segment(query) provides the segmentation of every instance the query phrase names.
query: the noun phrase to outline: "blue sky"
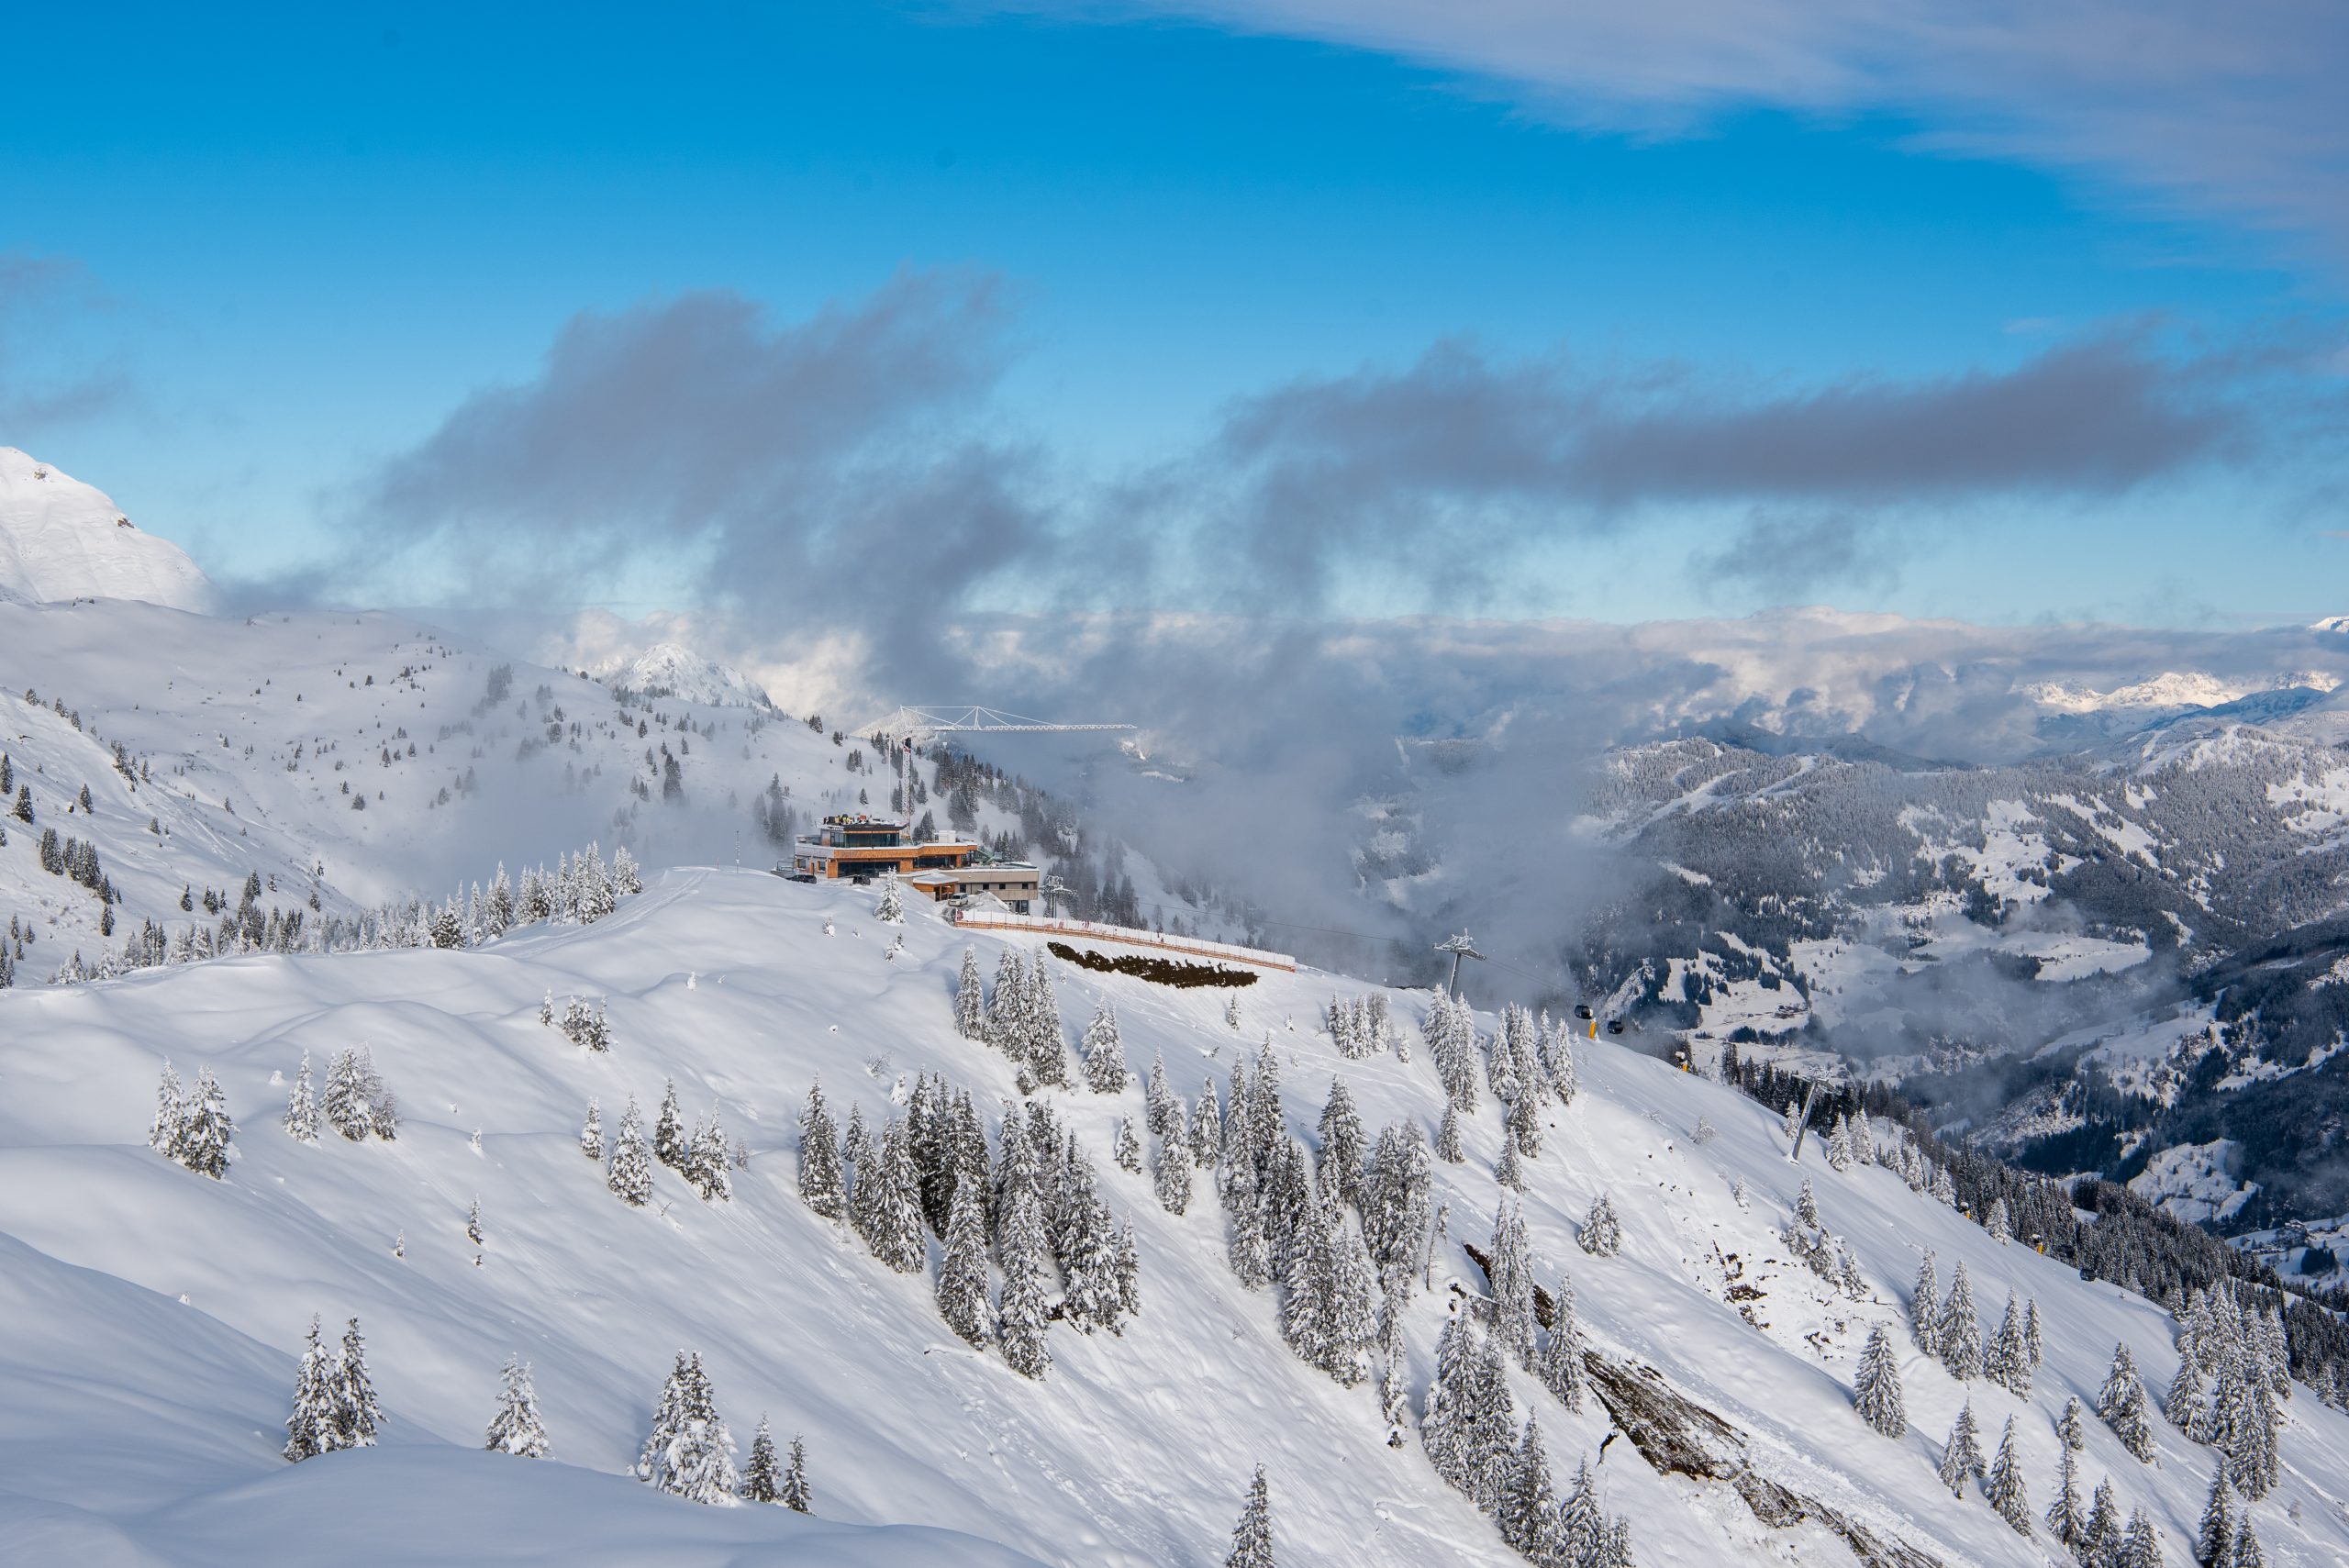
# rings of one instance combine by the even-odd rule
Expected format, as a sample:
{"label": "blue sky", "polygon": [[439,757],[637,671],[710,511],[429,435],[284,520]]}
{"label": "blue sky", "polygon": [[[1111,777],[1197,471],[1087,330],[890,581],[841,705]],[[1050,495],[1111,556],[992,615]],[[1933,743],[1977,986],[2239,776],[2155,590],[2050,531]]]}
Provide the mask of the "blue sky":
{"label": "blue sky", "polygon": [[[667,332],[664,306],[711,290],[741,297],[781,335],[915,276],[988,280],[985,364],[913,409],[876,413],[822,474],[844,492],[939,440],[985,445],[1057,558],[1141,530],[1191,544],[1145,560],[1103,549],[1094,578],[1041,585],[1009,550],[974,602],[1213,603],[1290,545],[1297,474],[1321,498],[1331,465],[1381,479],[1330,447],[1329,397],[1408,378],[1436,345],[1465,346],[1489,378],[1474,408],[1535,388],[1531,420],[1755,411],[1798,419],[1822,388],[1898,393],[2015,376],[2079,343],[2122,341],[2150,404],[2181,416],[1977,484],[1927,453],[1922,484],[1811,472],[1747,491],[1750,460],[1690,490],[1653,464],[1597,502],[1577,461],[1492,493],[1447,459],[1361,550],[1341,511],[1313,570],[1262,580],[1330,608],[1647,618],[1809,600],[1992,621],[2089,617],[2156,624],[2269,622],[2343,610],[2341,253],[2321,216],[2340,152],[2270,181],[2164,182],[2162,146],[2131,147],[1998,85],[2025,73],[1994,61],[1972,83],[1864,66],[1820,88],[1689,80],[1662,43],[1607,83],[1476,56],[1475,5],[1439,49],[1416,43],[1413,18],[1362,28],[1273,6],[1001,11],[930,6],[395,8],[367,15],[51,7],[18,23],[0,128],[9,195],[1,217],[0,440],[47,454],[229,576],[314,566],[350,594],[477,598],[494,591],[451,542],[502,529],[564,569],[548,590],[631,609],[685,606],[727,582],[726,542],[768,527],[777,488],[805,493],[805,470],[758,470],[701,517],[675,517],[656,560],[611,548],[625,517],[569,520],[546,500],[475,506],[481,470],[444,460],[485,388],[576,408],[545,367],[550,347],[582,313]],[[1287,447],[1235,446],[1234,417],[1289,390],[1324,398]],[[1423,562],[1465,554],[1495,564],[1453,580]],[[440,487],[385,484],[424,456]]]}

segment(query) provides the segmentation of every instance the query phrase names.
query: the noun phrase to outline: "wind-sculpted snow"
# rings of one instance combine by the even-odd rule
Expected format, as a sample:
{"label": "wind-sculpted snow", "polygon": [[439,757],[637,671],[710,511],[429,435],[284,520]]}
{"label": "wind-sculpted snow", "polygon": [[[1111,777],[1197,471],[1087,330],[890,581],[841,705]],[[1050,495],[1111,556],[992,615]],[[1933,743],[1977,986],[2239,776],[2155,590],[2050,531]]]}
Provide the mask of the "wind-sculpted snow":
{"label": "wind-sculpted snow", "polygon": [[[668,872],[594,926],[522,928],[476,949],[224,958],[80,987],[0,992],[0,1521],[58,1562],[134,1549],[164,1564],[274,1560],[1003,1563],[1217,1564],[1255,1465],[1265,1465],[1281,1562],[1509,1563],[1494,1525],[1439,1479],[1415,1438],[1387,1448],[1375,1383],[1342,1388],[1284,1344],[1276,1291],[1243,1291],[1228,1267],[1225,1217],[1204,1174],[1181,1218],[1110,1157],[1118,1120],[1141,1118],[1152,1059],[1187,1101],[1271,1037],[1288,1131],[1308,1141],[1334,1074],[1344,1076],[1367,1132],[1403,1119],[1431,1131],[1444,1099],[1429,1051],[1346,1059],[1318,1028],[1329,1002],[1366,989],[1329,973],[1271,974],[1238,994],[1171,989],[1050,961],[1068,1031],[1111,999],[1130,1085],[1119,1095],[1047,1091],[1139,1241],[1141,1310],[1117,1336],[1052,1326],[1050,1373],[1030,1382],[946,1327],[926,1273],[895,1273],[797,1195],[796,1113],[811,1082],[877,1132],[925,1070],[973,1092],[991,1141],[1016,1072],[1005,1056],[954,1031],[953,987],[966,944],[992,973],[1001,939],[956,931],[918,904],[902,928],[876,928],[869,895],[713,869]],[[1776,1117],[1730,1090],[1607,1044],[1577,1040],[1578,1096],[1545,1105],[1541,1155],[1524,1160],[1526,1244],[1545,1289],[1570,1273],[1588,1349],[1734,1432],[1738,1481],[1659,1473],[1593,1396],[1573,1412],[1512,1371],[1517,1412],[1538,1414],[1561,1485],[1589,1458],[1607,1514],[1631,1518],[1640,1563],[1847,1562],[1854,1530],[1945,1564],[2040,1566],[2058,1551],[1935,1482],[1941,1439],[1966,1397],[1992,1438],[2009,1417],[2033,1486],[2053,1474],[2064,1398],[2093,1400],[2118,1340],[2158,1391],[2177,1363],[2166,1314],[1987,1232],[1872,1164],[1831,1171],[1817,1139],[1796,1168]],[[766,1413],[779,1439],[805,1434],[817,1514],[696,1507],[626,1479],[676,1350],[699,1352],[739,1445]],[[1987,1312],[2011,1289],[2039,1303],[2046,1357],[2030,1397],[1949,1378],[1907,1338],[1906,1294],[1923,1247],[1967,1269]],[[1494,1234],[1501,1112],[1488,1095],[1461,1127],[1466,1162],[1434,1166],[1447,1225],[1403,1314],[1411,1397],[1424,1397],[1446,1318],[1478,1307],[1486,1281],[1460,1246]],[[649,1115],[672,1078],[688,1118],[716,1109],[746,1155],[728,1202],[705,1203],[663,1167],[645,1208],[621,1204],[578,1141],[591,1097],[609,1135],[629,1096]],[[311,1318],[361,1318],[384,1415],[383,1446],[287,1465],[278,1456],[297,1352]],[[2336,1562],[2349,1546],[2337,1479],[2349,1472],[2349,1424],[2302,1389],[2289,1404],[2282,1485],[2252,1507],[2272,1562]],[[278,1124],[298,1063],[363,1044],[403,1109],[397,1140],[296,1142]],[[2150,1466],[2092,1421],[2081,1473],[2149,1512],[2181,1561],[2210,1476],[2212,1454],[2157,1421]],[[236,1159],[217,1182],[160,1157],[145,1142],[166,1057],[187,1077],[210,1067],[237,1118]],[[507,1355],[529,1360],[553,1451],[543,1462],[478,1451]],[[1908,1435],[1879,1437],[1851,1408],[1859,1350],[1874,1326],[1888,1325],[1905,1385]],[[1796,1261],[1780,1236],[1808,1176],[1823,1227],[1849,1246],[1865,1293],[1857,1299]],[[540,1019],[575,995],[607,1008],[610,1051],[583,1051]],[[1620,1220],[1620,1251],[1589,1256],[1575,1233],[1603,1193]],[[1405,1036],[1427,998],[1388,993]]]}

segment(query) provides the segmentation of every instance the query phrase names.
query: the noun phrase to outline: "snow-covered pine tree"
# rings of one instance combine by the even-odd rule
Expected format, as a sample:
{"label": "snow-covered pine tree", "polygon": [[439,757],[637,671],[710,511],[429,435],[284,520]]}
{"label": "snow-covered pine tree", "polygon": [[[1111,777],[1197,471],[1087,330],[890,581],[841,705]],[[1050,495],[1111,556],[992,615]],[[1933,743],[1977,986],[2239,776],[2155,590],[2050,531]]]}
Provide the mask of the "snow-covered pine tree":
{"label": "snow-covered pine tree", "polygon": [[1363,1201],[1364,1131],[1351,1093],[1342,1076],[1333,1077],[1330,1091],[1319,1121],[1320,1175],[1324,1186],[1334,1193],[1341,1202],[1360,1207]]}
{"label": "snow-covered pine tree", "polygon": [[2230,1484],[2244,1497],[2254,1501],[2266,1496],[2281,1478],[2277,1438],[2282,1419],[2266,1380],[2249,1365],[2249,1351],[2228,1346],[2223,1353],[2219,1379],[2214,1392],[2209,1440],[2221,1451]]}
{"label": "snow-covered pine tree", "polygon": [[1956,1497],[1963,1498],[1966,1479],[1983,1472],[1984,1459],[1979,1445],[1979,1433],[1968,1399],[1962,1407],[1944,1446],[1938,1470],[1940,1480]]}
{"label": "snow-covered pine tree", "polygon": [[1451,1320],[1439,1342],[1435,1373],[1426,1396],[1421,1421],[1421,1436],[1431,1463],[1445,1480],[1488,1511],[1497,1507],[1515,1439],[1514,1414],[1501,1362],[1485,1345],[1466,1315],[1457,1315]]}
{"label": "snow-covered pine tree", "polygon": [[2266,1568],[2264,1550],[2258,1538],[2251,1513],[2246,1509],[2241,1517],[2228,1568]]}
{"label": "snow-covered pine tree", "polygon": [[1256,1467],[1247,1497],[1233,1531],[1231,1549],[1226,1559],[1225,1568],[1275,1568],[1268,1491],[1264,1468],[1261,1464]]}
{"label": "snow-covered pine tree", "polygon": [[217,1180],[223,1179],[232,1156],[233,1124],[224,1095],[208,1066],[200,1070],[179,1139],[178,1158],[184,1168]]}
{"label": "snow-covered pine tree", "polygon": [[306,1048],[302,1052],[295,1080],[290,1092],[282,1124],[288,1135],[299,1142],[316,1144],[318,1137],[318,1109],[313,1089],[309,1054]]}
{"label": "snow-covered pine tree", "polygon": [[322,1340],[319,1319],[314,1315],[306,1349],[298,1367],[291,1411],[285,1424],[289,1436],[281,1453],[289,1462],[295,1462],[343,1446],[337,1418],[340,1373],[333,1352]]}
{"label": "snow-covered pine tree", "polygon": [[368,1082],[372,1074],[363,1064],[358,1049],[340,1051],[329,1062],[323,1106],[328,1121],[347,1140],[362,1142],[373,1129],[373,1097],[378,1086]]}
{"label": "snow-covered pine tree", "polygon": [[1826,1153],[1831,1168],[1840,1173],[1850,1170],[1855,1160],[1848,1118],[1840,1113],[1831,1129],[1826,1144]]}
{"label": "snow-covered pine tree", "polygon": [[1987,1499],[2017,1534],[2029,1535],[2032,1527],[2027,1482],[2016,1450],[2013,1418],[2008,1418],[2001,1442],[1990,1468],[1985,1489]]}
{"label": "snow-covered pine tree", "polygon": [[1530,1368],[1535,1348],[1534,1282],[1525,1224],[1520,1206],[1504,1198],[1497,1213],[1486,1266],[1492,1299],[1488,1321],[1491,1338],[1508,1357]]}
{"label": "snow-covered pine tree", "polygon": [[1316,1188],[1308,1157],[1297,1141],[1284,1137],[1269,1154],[1264,1163],[1261,1187],[1266,1240],[1275,1272],[1286,1273],[1294,1253],[1300,1223]]}
{"label": "snow-covered pine tree", "polygon": [[167,1058],[160,1079],[156,1113],[150,1125],[150,1148],[168,1158],[178,1160],[188,1111],[187,1097],[181,1080]]}
{"label": "snow-covered pine tree", "polygon": [[1557,1562],[1561,1568],[1598,1568],[1607,1549],[1608,1528],[1598,1506],[1596,1488],[1586,1458],[1580,1462],[1574,1484],[1570,1487],[1560,1510],[1561,1547]]}
{"label": "snow-covered pine tree", "polygon": [[1897,1356],[1882,1322],[1873,1326],[1859,1363],[1854,1388],[1854,1405],[1863,1419],[1887,1437],[1899,1438],[1907,1429],[1904,1400]]}
{"label": "snow-covered pine tree", "polygon": [[1531,1564],[1550,1564],[1559,1562],[1563,1543],[1563,1520],[1537,1419],[1529,1416],[1499,1509],[1498,1524],[1504,1540]]}
{"label": "snow-covered pine tree", "polygon": [[1403,1353],[1403,1335],[1400,1303],[1391,1296],[1383,1302],[1378,1316],[1377,1369],[1381,1419],[1386,1424],[1386,1446],[1398,1449],[1404,1445],[1405,1432],[1411,1421],[1408,1374]]}
{"label": "snow-covered pine tree", "polygon": [[744,1500],[757,1504],[779,1504],[782,1499],[782,1467],[768,1418],[763,1412],[758,1423],[743,1475],[740,1494]]}
{"label": "snow-covered pine tree", "polygon": [[1497,1185],[1507,1191],[1523,1193],[1527,1188],[1527,1181],[1515,1137],[1504,1134],[1502,1155],[1495,1169],[1495,1179]]}
{"label": "snow-covered pine tree", "polygon": [[1120,1169],[1131,1173],[1140,1173],[1142,1168],[1141,1148],[1131,1118],[1119,1117],[1113,1134],[1112,1151],[1114,1161]]}
{"label": "snow-covered pine tree", "polygon": [[1799,1105],[1796,1099],[1789,1097],[1782,1119],[1782,1131],[1790,1140],[1796,1138],[1801,1130],[1802,1121]]}
{"label": "snow-covered pine tree", "polygon": [[730,1164],[732,1153],[721,1126],[718,1108],[713,1106],[706,1123],[698,1123],[689,1141],[685,1175],[704,1202],[731,1201]]}
{"label": "snow-covered pine tree", "polygon": [[2076,1557],[2081,1562],[2105,1568],[2111,1563],[2117,1552],[2122,1526],[2115,1493],[2109,1476],[2099,1483],[2075,1547]]}
{"label": "snow-covered pine tree", "polygon": [[653,1135],[652,1152],[661,1163],[682,1172],[687,1161],[689,1147],[679,1105],[674,1080],[665,1080],[663,1095],[659,1106]]}
{"label": "snow-covered pine tree", "polygon": [[1173,1093],[1169,1085],[1162,1051],[1154,1054],[1145,1083],[1145,1126],[1152,1137],[1162,1137],[1182,1127],[1185,1108],[1179,1097]]}
{"label": "snow-covered pine tree", "polygon": [[896,1272],[911,1273],[925,1268],[927,1258],[924,1225],[918,1206],[918,1191],[903,1120],[894,1117],[887,1121],[869,1169],[859,1170],[852,1201],[864,1215],[860,1229],[875,1257]]}
{"label": "snow-covered pine tree", "polygon": [[1051,1248],[1038,1195],[1031,1184],[1018,1182],[1008,1192],[998,1228],[997,1245],[1005,1274],[999,1316],[999,1335],[1007,1363],[1025,1377],[1041,1378],[1051,1367],[1051,1355],[1046,1338],[1049,1309],[1047,1298]]}
{"label": "snow-covered pine tree", "polygon": [[[1114,1010],[1105,998],[1098,1006],[1080,1041],[1086,1085],[1096,1094],[1113,1095],[1122,1093],[1130,1079]],[[1153,1066],[1153,1086],[1163,1089],[1163,1062]]]}
{"label": "snow-covered pine tree", "polygon": [[942,1317],[958,1336],[974,1346],[984,1346],[994,1334],[995,1308],[989,1298],[989,1278],[984,1195],[978,1183],[958,1182],[952,1202],[948,1231],[937,1284],[937,1298]]}
{"label": "snow-covered pine tree", "polygon": [[813,1083],[801,1109],[798,1180],[799,1194],[811,1209],[823,1218],[837,1222],[846,1214],[846,1201],[837,1132],[818,1082]]}
{"label": "snow-covered pine tree", "polygon": [[2126,1451],[2142,1461],[2150,1462],[2153,1456],[2152,1425],[2147,1413],[2145,1393],[2128,1346],[2123,1342],[2116,1345],[2114,1355],[2098,1397],[2098,1415],[2110,1426]]}
{"label": "snow-covered pine tree", "polygon": [[2068,1397],[2059,1415],[2056,1430],[2065,1447],[2074,1452],[2086,1451],[2085,1413],[2081,1401],[2076,1396]]}
{"label": "snow-covered pine tree", "polygon": [[1415,1285],[1427,1250],[1431,1167],[1426,1139],[1416,1122],[1397,1122],[1384,1129],[1366,1164],[1361,1196],[1364,1239],[1386,1294],[1408,1297]]}
{"label": "snow-covered pine tree", "polygon": [[2179,1430],[2189,1435],[2204,1426],[2207,1420],[2206,1402],[2199,1366],[2189,1348],[2180,1358],[2179,1366],[2169,1386],[2163,1407],[2165,1417]]}
{"label": "snow-covered pine tree", "polygon": [[1259,1290],[1271,1282],[1275,1269],[1264,1221],[1264,1207],[1252,1160],[1242,1153],[1228,1161],[1222,1191],[1231,1227],[1228,1255],[1236,1278],[1245,1289]]}
{"label": "snow-covered pine tree", "polygon": [[874,908],[874,917],[879,923],[895,926],[904,925],[905,917],[902,891],[895,874],[891,873],[884,877],[882,892]]}
{"label": "snow-covered pine tree", "polygon": [[1190,1197],[1193,1165],[1188,1143],[1178,1134],[1172,1137],[1162,1137],[1157,1141],[1154,1155],[1154,1193],[1166,1213],[1180,1217],[1184,1214]]}
{"label": "snow-covered pine tree", "polygon": [[790,1510],[803,1514],[812,1513],[812,1496],[807,1473],[806,1451],[803,1439],[796,1434],[792,1441],[779,1499]]}
{"label": "snow-covered pine tree", "polygon": [[485,1450],[529,1458],[544,1457],[549,1451],[549,1440],[537,1405],[529,1365],[509,1355],[501,1373],[502,1385],[498,1407],[486,1429]]}
{"label": "snow-covered pine tree", "polygon": [[472,1243],[478,1248],[484,1244],[484,1235],[482,1223],[479,1200],[477,1195],[472,1201],[465,1228],[465,1233]]}
{"label": "snow-covered pine tree", "polygon": [[1940,1308],[1934,1253],[1928,1248],[1923,1253],[1909,1306],[1909,1317],[1912,1338],[1920,1352],[1929,1356],[1938,1356],[1938,1329]]}
{"label": "snow-covered pine tree", "polygon": [[1992,1240],[2001,1244],[2009,1242],[2011,1237],[2011,1225],[2009,1209],[2004,1196],[1995,1198],[1983,1222],[1984,1228]]}
{"label": "snow-covered pine tree", "polygon": [[1459,1118],[1459,1108],[1456,1103],[1447,1103],[1440,1123],[1435,1147],[1436,1156],[1448,1163],[1461,1163],[1464,1158]]}
{"label": "snow-covered pine tree", "polygon": [[1547,1389],[1570,1411],[1580,1410],[1584,1385],[1583,1347],[1576,1319],[1574,1288],[1570,1277],[1561,1275],[1557,1287],[1551,1294],[1552,1311],[1549,1328],[1536,1354],[1532,1371]]}
{"label": "snow-covered pine tree", "polygon": [[1063,1086],[1068,1082],[1067,1057],[1063,1028],[1049,964],[1043,952],[1037,952],[1028,969],[1028,997],[1025,1012],[1028,1029],[1022,1056],[1041,1085]]}
{"label": "snow-covered pine tree", "polygon": [[627,1100],[606,1175],[609,1190],[631,1207],[641,1207],[651,1200],[652,1189],[652,1163],[644,1139],[640,1110],[631,1095]]}
{"label": "snow-covered pine tree", "polygon": [[1189,1147],[1195,1165],[1203,1169],[1213,1169],[1222,1159],[1224,1133],[1222,1115],[1214,1081],[1211,1076],[1205,1081],[1200,1098],[1193,1109],[1189,1129]]}
{"label": "snow-covered pine tree", "polygon": [[1943,1304],[1935,1329],[1936,1347],[1941,1360],[1952,1376],[1964,1383],[1978,1375],[1981,1370],[1982,1335],[1965,1262],[1960,1260],[1953,1273],[1949,1292]]}
{"label": "snow-covered pine tree", "polygon": [[1986,1345],[1983,1362],[1984,1375],[1993,1384],[2009,1390],[2024,1399],[2029,1396],[2032,1375],[2022,1337],[2022,1318],[2016,1295],[2010,1290],[1999,1328]]}
{"label": "snow-covered pine tree", "polygon": [[579,1146],[584,1155],[600,1162],[604,1155],[604,1148],[599,1103],[591,1097],[579,1140]]}
{"label": "snow-covered pine tree", "polygon": [[986,1040],[1016,1061],[1020,1060],[1027,1034],[1028,984],[1025,962],[1017,950],[1008,946],[999,954],[989,998],[986,1029]]}
{"label": "snow-covered pine tree", "polygon": [[2195,1542],[2194,1558],[2199,1568],[2228,1568],[2236,1535],[2236,1518],[2232,1492],[2221,1464],[2214,1473]]}
{"label": "snow-covered pine tree", "polygon": [[365,1348],[357,1317],[350,1318],[341,1341],[334,1390],[334,1419],[340,1448],[373,1447],[382,1419],[379,1405],[365,1362]]}
{"label": "snow-covered pine tree", "polygon": [[2059,1542],[2068,1547],[2078,1540],[2085,1527],[2077,1489],[2077,1455],[2068,1444],[2059,1441],[2057,1493],[2045,1516],[2047,1525]]}
{"label": "snow-covered pine tree", "polygon": [[1224,1018],[1228,1026],[1236,1031],[1241,1028],[1241,1016],[1237,992],[1229,994],[1224,1012]]}
{"label": "snow-covered pine tree", "polygon": [[983,982],[974,948],[966,947],[961,962],[954,1002],[956,1031],[964,1038],[984,1040],[987,1034],[987,1018]]}
{"label": "snow-covered pine tree", "polygon": [[2132,1509],[2115,1560],[2115,1568],[2163,1568],[2161,1536],[2143,1507]]}
{"label": "snow-covered pine tree", "polygon": [[1602,1189],[1593,1204],[1585,1221],[1577,1233],[1577,1241],[1584,1251],[1596,1256],[1614,1256],[1620,1249],[1620,1227],[1608,1193]]}

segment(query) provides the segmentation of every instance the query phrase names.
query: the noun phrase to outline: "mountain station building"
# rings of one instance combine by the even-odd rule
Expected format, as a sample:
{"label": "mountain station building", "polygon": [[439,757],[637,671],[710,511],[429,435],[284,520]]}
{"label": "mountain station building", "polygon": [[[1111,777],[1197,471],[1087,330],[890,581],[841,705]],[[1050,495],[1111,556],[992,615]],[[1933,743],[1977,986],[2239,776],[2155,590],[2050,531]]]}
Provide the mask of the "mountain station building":
{"label": "mountain station building", "polygon": [[847,879],[862,884],[893,873],[905,880],[907,885],[941,903],[985,895],[1018,913],[1027,913],[1040,895],[1041,875],[1035,864],[995,859],[974,840],[952,838],[914,841],[907,824],[858,814],[826,817],[815,836],[799,838],[794,845],[793,870],[799,876],[818,880]]}

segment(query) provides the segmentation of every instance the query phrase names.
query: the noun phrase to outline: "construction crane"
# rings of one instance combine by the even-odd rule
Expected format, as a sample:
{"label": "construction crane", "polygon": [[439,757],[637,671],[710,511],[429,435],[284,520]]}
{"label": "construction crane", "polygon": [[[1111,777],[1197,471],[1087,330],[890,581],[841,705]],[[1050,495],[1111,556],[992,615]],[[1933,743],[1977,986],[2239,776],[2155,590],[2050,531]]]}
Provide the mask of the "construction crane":
{"label": "construction crane", "polygon": [[1133,731],[1137,726],[1119,722],[1052,722],[1012,714],[978,705],[953,705],[938,707],[905,706],[851,732],[860,739],[908,738],[917,734],[1005,734]]}

